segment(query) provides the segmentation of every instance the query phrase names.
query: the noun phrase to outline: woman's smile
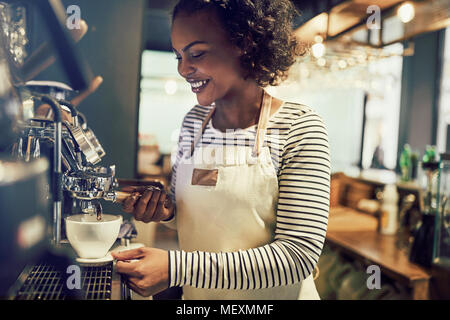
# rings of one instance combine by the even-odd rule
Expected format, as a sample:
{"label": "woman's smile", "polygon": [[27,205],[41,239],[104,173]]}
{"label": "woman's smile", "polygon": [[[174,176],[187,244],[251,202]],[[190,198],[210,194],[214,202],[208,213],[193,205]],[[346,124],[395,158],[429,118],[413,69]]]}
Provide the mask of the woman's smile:
{"label": "woman's smile", "polygon": [[186,80],[190,83],[192,91],[197,94],[201,92],[207,87],[209,83],[209,79],[203,80],[188,79]]}
{"label": "woman's smile", "polygon": [[240,68],[240,50],[230,42],[227,33],[219,21],[216,12],[203,11],[192,15],[179,14],[173,22],[171,37],[173,50],[178,61],[178,72],[191,86],[191,91],[197,95],[198,104],[206,106],[218,101],[228,94],[232,88],[237,86],[241,88],[242,76],[242,71]]}

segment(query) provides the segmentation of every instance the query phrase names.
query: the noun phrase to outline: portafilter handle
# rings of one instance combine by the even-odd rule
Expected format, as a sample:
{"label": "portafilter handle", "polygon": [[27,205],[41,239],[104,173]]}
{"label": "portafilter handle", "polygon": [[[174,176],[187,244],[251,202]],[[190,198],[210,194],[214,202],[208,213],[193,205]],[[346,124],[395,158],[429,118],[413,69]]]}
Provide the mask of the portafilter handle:
{"label": "portafilter handle", "polygon": [[[136,200],[138,199],[143,195],[136,192],[115,191],[107,193],[103,199],[109,201],[111,201],[115,203],[123,203],[128,197],[132,196]],[[150,186],[146,189],[154,191],[158,191],[162,190],[158,187],[154,186]]]}
{"label": "portafilter handle", "polygon": [[[116,203],[123,203],[125,200],[127,198],[134,195],[133,194],[132,192],[116,191],[112,193],[114,194],[114,198],[112,201]],[[136,197],[137,200],[140,196],[141,195],[135,195],[133,196]],[[106,200],[108,200],[107,198]]]}

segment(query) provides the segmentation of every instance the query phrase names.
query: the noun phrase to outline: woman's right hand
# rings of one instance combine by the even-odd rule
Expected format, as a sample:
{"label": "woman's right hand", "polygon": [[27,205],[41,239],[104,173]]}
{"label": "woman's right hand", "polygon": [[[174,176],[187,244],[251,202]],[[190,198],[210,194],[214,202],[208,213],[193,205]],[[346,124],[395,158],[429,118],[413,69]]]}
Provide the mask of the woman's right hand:
{"label": "woman's right hand", "polygon": [[132,194],[122,202],[122,211],[132,214],[137,221],[143,221],[144,223],[155,222],[172,219],[174,212],[174,206],[171,199],[163,189],[156,188],[145,186],[127,186],[121,190]]}

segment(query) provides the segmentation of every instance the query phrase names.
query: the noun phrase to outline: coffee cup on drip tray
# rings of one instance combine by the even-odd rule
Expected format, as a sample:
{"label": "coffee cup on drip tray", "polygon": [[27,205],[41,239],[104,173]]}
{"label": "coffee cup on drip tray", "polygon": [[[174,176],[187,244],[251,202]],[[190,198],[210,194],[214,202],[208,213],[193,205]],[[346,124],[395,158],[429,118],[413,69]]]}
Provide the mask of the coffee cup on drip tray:
{"label": "coffee cup on drip tray", "polygon": [[85,259],[97,259],[105,257],[115,242],[118,236],[122,222],[122,216],[118,215],[103,214],[101,220],[97,220],[97,215],[81,214],[78,214],[65,217],[66,231],[67,237],[71,245],[79,257]]}

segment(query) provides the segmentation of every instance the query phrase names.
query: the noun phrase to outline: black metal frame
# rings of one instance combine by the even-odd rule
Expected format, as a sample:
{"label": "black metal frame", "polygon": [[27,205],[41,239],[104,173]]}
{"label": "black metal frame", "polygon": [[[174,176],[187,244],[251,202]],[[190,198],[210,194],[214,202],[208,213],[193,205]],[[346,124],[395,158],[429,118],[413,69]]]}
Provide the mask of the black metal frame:
{"label": "black metal frame", "polygon": [[112,261],[111,263],[101,266],[80,266],[81,272],[81,292],[77,292],[76,294],[72,294],[65,284],[63,272],[53,265],[46,263],[39,264],[26,268],[19,279],[25,279],[21,285],[13,299],[16,300],[68,300],[72,299],[95,300],[111,300],[113,268]]}

